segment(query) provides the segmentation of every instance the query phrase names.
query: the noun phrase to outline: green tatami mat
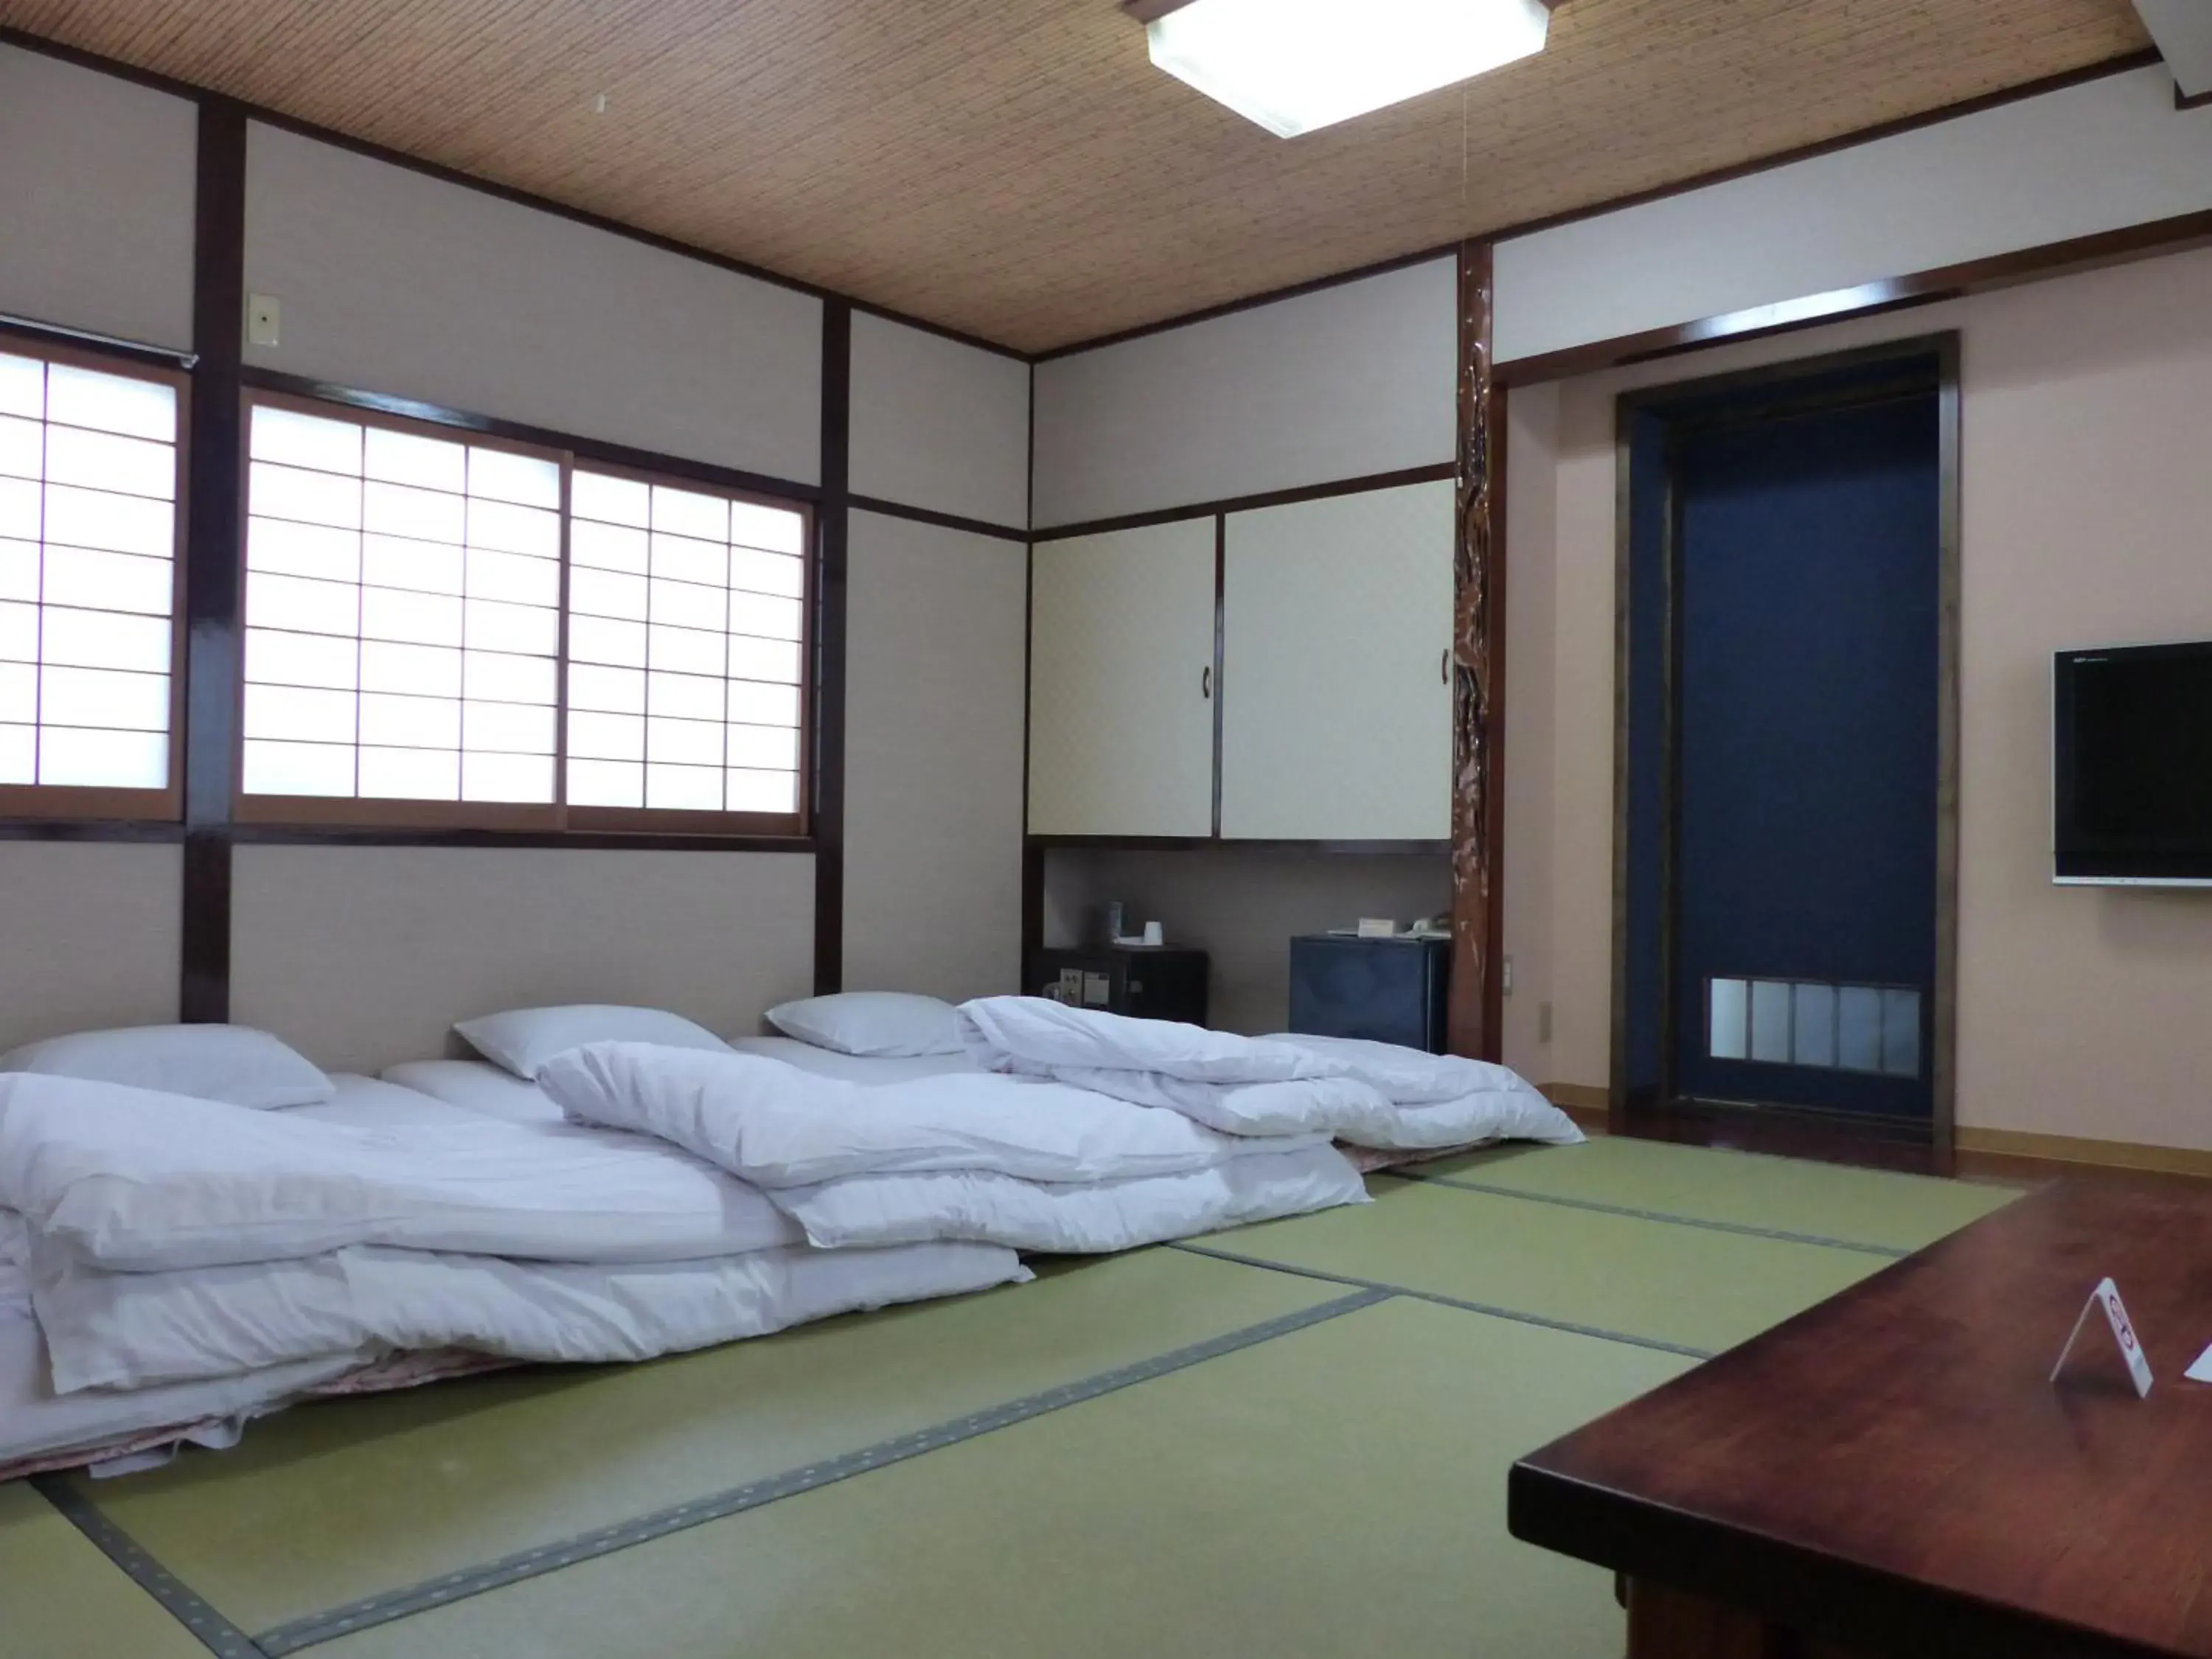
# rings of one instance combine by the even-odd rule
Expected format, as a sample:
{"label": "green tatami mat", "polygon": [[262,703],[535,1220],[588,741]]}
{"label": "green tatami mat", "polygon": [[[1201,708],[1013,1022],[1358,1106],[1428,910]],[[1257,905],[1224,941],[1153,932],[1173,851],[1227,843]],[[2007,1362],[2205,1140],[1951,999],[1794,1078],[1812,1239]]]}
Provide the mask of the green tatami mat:
{"label": "green tatami mat", "polygon": [[1886,1259],[1861,1253],[1680,1225],[1376,1176],[1369,1182],[1377,1202],[1210,1236],[1196,1244],[1281,1265],[1455,1298],[1567,1324],[1712,1352],[1733,1346],[1882,1268]]}
{"label": "green tatami mat", "polygon": [[1233,1659],[1268,1655],[1307,1659],[1618,1659],[1626,1629],[1608,1573],[1511,1541],[1504,1529],[1504,1474],[1513,1458],[1684,1370],[1682,1359],[1400,1298],[872,1474],[327,1644],[317,1659],[586,1659],[625,1653],[672,1659]]}
{"label": "green tatami mat", "polygon": [[1171,1252],[1152,1251],[1087,1262],[1024,1286],[846,1319],[642,1366],[478,1378],[400,1395],[306,1407],[253,1426],[239,1449],[216,1456],[185,1456],[164,1471],[83,1486],[102,1511],[220,1612],[252,1632],[734,1487],[1340,1297],[1340,1288]]}
{"label": "green tatami mat", "polygon": [[0,1659],[209,1659],[209,1650],[25,1481],[0,1485]]}
{"label": "green tatami mat", "polygon": [[1662,1213],[1688,1218],[1846,1241],[1906,1251],[1917,1250],[2008,1203],[2021,1194],[2008,1189],[1790,1158],[1625,1138],[1597,1137],[1572,1147],[1508,1146],[1423,1165],[1419,1173],[1504,1188],[1539,1196]]}

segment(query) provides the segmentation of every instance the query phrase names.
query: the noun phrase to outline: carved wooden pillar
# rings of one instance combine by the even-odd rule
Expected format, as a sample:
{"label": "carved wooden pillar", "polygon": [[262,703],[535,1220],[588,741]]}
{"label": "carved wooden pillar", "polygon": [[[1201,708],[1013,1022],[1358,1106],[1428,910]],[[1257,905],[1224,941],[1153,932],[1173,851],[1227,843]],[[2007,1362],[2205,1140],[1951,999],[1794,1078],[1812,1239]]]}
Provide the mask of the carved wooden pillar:
{"label": "carved wooden pillar", "polygon": [[1502,981],[1500,971],[1500,870],[1504,578],[1503,497],[1503,392],[1493,388],[1492,372],[1492,248],[1487,242],[1468,241],[1460,250],[1457,532],[1455,581],[1452,861],[1454,908],[1449,1039],[1454,1053],[1493,1060],[1499,1056]]}

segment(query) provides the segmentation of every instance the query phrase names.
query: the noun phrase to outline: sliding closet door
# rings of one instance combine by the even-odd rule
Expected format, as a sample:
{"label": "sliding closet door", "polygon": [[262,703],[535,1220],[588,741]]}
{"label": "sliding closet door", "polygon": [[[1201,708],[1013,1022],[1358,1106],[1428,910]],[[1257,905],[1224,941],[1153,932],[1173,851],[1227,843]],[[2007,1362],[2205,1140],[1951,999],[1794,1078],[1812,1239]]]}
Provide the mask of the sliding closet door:
{"label": "sliding closet door", "polygon": [[1221,830],[1225,839],[1443,840],[1450,835],[1451,702],[1448,661],[1453,613],[1454,485],[1447,480],[1231,515],[1227,520],[1224,611],[1224,645]]}
{"label": "sliding closet door", "polygon": [[1207,836],[1212,832],[1215,520],[1037,543],[1032,552],[1029,829],[1036,835]]}

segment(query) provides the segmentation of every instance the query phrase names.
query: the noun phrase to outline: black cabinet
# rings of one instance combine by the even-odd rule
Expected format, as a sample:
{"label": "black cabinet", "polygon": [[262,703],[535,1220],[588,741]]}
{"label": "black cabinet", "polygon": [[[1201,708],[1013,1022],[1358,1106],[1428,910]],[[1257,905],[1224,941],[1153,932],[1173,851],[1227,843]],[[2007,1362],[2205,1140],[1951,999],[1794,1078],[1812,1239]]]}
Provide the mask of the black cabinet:
{"label": "black cabinet", "polygon": [[1446,1051],[1450,951],[1449,939],[1362,939],[1337,935],[1294,937],[1291,943],[1290,1030],[1298,1033],[1376,1040],[1440,1054]]}
{"label": "black cabinet", "polygon": [[1208,957],[1203,951],[1175,946],[1114,946],[1090,949],[1044,949],[1033,954],[1024,989],[1028,994],[1129,1016],[1205,1025],[1207,1013]]}

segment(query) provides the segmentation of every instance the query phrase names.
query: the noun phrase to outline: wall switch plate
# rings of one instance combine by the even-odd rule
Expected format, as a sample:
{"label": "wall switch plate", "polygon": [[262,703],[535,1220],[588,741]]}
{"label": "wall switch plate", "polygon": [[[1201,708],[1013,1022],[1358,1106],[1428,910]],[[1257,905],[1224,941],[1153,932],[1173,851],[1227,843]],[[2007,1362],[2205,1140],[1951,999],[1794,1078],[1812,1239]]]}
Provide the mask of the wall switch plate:
{"label": "wall switch plate", "polygon": [[1514,990],[1514,968],[1513,958],[1509,955],[1502,958],[1501,987],[1503,995],[1510,996]]}
{"label": "wall switch plate", "polygon": [[256,346],[276,347],[280,344],[280,301],[275,296],[256,294],[247,296],[247,343]]}

